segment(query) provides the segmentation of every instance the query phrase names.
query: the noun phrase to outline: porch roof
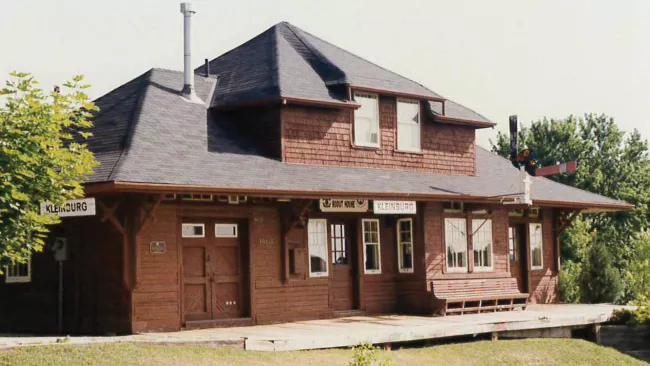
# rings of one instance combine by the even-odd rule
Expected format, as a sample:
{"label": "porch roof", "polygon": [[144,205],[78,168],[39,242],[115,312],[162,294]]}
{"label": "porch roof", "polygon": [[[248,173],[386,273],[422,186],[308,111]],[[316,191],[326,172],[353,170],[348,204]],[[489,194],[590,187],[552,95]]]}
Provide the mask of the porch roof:
{"label": "porch roof", "polygon": [[[181,72],[153,69],[96,101],[101,110],[95,118],[94,137],[88,140],[88,145],[102,165],[88,178],[88,192],[106,189],[170,192],[177,191],[181,188],[196,191],[279,194],[301,196],[417,197],[422,199],[485,200],[499,201],[501,196],[518,194],[521,190],[519,171],[506,160],[476,145],[476,160],[477,174],[473,176],[456,176],[419,172],[348,167],[316,166],[290,164],[266,157],[235,134],[225,128],[217,113],[213,113],[203,104],[189,103],[179,95],[184,81]],[[602,210],[622,210],[634,208],[629,204],[554,182],[543,177],[533,177],[532,196],[534,204],[550,206],[584,208]],[[209,100],[216,80],[197,76],[195,84],[198,96],[205,101]]]}

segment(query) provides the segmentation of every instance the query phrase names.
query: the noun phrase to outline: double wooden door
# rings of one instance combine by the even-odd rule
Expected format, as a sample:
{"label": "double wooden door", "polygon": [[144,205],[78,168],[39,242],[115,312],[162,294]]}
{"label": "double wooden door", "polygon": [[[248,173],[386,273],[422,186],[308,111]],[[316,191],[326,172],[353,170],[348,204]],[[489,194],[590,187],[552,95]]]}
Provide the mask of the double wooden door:
{"label": "double wooden door", "polygon": [[235,222],[216,220],[185,220],[182,225],[182,263],[184,310],[184,321],[210,320],[243,317],[246,311],[244,297],[248,295],[244,293],[244,266],[246,262],[243,257],[241,236],[239,230],[241,225]]}
{"label": "double wooden door", "polygon": [[330,294],[334,310],[341,311],[357,309],[357,274],[356,240],[353,240],[354,230],[353,222],[347,221],[334,222],[329,223],[329,232],[332,273],[332,279],[330,289]]}

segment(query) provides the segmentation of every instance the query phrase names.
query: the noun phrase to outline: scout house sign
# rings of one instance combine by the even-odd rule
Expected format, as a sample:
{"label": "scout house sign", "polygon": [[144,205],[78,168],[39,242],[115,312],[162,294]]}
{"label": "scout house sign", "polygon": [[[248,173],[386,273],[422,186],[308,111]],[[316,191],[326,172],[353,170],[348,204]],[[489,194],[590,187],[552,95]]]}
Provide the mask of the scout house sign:
{"label": "scout house sign", "polygon": [[323,212],[366,212],[368,209],[368,200],[342,199],[320,199],[320,210]]}
{"label": "scout house sign", "polygon": [[41,203],[41,215],[46,213],[58,215],[60,217],[90,216],[94,216],[96,213],[95,202],[95,198],[84,198],[86,199],[70,200],[65,202],[61,205],[57,206],[49,202]]}

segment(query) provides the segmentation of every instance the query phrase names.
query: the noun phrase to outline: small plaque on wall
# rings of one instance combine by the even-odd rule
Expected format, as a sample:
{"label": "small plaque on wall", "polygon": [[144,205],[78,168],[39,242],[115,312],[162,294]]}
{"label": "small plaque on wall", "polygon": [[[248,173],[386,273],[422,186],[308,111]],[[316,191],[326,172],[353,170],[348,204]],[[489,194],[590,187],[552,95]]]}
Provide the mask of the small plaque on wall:
{"label": "small plaque on wall", "polygon": [[164,241],[151,241],[150,244],[150,252],[154,254],[164,254],[166,251],[166,242]]}

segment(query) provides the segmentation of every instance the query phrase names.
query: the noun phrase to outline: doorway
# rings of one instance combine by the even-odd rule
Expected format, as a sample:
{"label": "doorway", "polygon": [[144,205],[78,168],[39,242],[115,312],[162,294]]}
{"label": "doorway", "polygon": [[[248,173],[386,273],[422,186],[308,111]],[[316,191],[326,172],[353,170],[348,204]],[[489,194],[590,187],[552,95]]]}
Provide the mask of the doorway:
{"label": "doorway", "polygon": [[345,311],[358,309],[357,263],[356,242],[354,235],[356,233],[353,221],[330,221],[329,226],[329,233],[331,253],[332,275],[330,290],[330,294],[332,301],[332,305],[335,311]]}
{"label": "doorway", "polygon": [[528,290],[528,283],[526,241],[526,224],[511,224],[509,227],[509,238],[508,245],[511,276],[517,278],[517,280],[519,291],[526,294]]}
{"label": "doorway", "polygon": [[245,237],[245,226],[242,222],[227,220],[183,220],[181,227],[183,294],[184,321],[216,320],[221,319],[241,318],[248,315],[248,290],[246,274],[248,270],[248,252]]}

